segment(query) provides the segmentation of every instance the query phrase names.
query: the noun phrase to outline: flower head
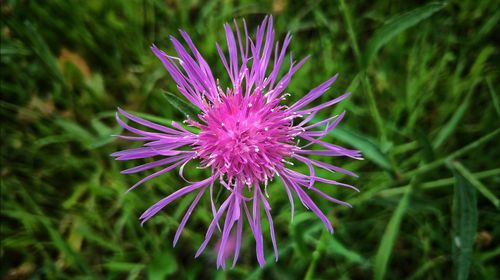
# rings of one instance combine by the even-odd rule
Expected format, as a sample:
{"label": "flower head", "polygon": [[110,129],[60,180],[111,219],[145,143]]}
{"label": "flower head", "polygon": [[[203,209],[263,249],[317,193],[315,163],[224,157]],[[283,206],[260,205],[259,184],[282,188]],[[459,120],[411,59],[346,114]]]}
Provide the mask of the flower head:
{"label": "flower head", "polygon": [[[261,224],[261,206],[269,223],[271,239],[276,259],[278,255],[270,204],[267,199],[267,183],[275,177],[280,178],[291,205],[293,219],[294,204],[293,195],[297,196],[302,204],[317,215],[329,231],[333,233],[333,228],[327,217],[307,193],[313,192],[332,202],[348,206],[349,204],[331,197],[317,188],[314,182],[319,182],[357,190],[355,187],[315,175],[315,167],[356,177],[352,172],[318,160],[308,159],[307,155],[340,156],[361,159],[360,152],[322,141],[344,117],[344,113],[313,123],[314,117],[320,110],[328,108],[349,96],[345,94],[322,104],[311,106],[312,102],[326,92],[337,76],[332,77],[310,91],[298,101],[288,107],[283,102],[288,94],[284,92],[295,72],[306,62],[307,58],[297,62],[291,59],[288,71],[280,78],[278,74],[283,64],[291,36],[287,34],[280,48],[279,43],[274,44],[273,17],[266,17],[258,28],[254,40],[249,36],[245,21],[243,27],[244,35],[234,21],[236,35],[229,24],[224,25],[229,58],[226,57],[218,44],[217,49],[231,81],[231,87],[223,91],[208,65],[186,32],[180,32],[190,52],[175,38],[170,37],[178,57],[171,56],[153,46],[152,51],[162,62],[176,83],[180,93],[199,109],[198,120],[189,118],[184,122],[193,128],[189,130],[174,121],[169,128],[132,115],[118,108],[119,113],[127,119],[149,129],[144,131],[128,125],[117,115],[118,124],[135,136],[121,135],[117,137],[129,140],[145,142],[142,147],[117,152],[112,155],[118,160],[129,160],[155,157],[154,161],[121,171],[126,174],[144,171],[157,167],[162,169],[147,176],[132,186],[129,191],[151,179],[178,167],[180,176],[187,182],[183,175],[184,166],[191,160],[199,160],[201,168],[210,168],[212,176],[197,182],[191,182],[158,202],[141,215],[140,220],[144,223],[171,202],[189,193],[197,193],[180,224],[173,241],[175,245],[192,212],[207,189],[210,194],[213,219],[208,228],[204,241],[197,252],[196,257],[205,249],[217,226],[221,236],[217,244],[218,251],[217,266],[225,267],[228,248],[234,251],[233,267],[237,261],[242,238],[243,226],[246,220],[255,239],[257,261],[264,266],[263,239]],[[227,196],[220,206],[215,205],[212,194],[214,188],[225,188]],[[302,174],[289,168],[293,160],[306,164],[310,174]],[[313,145],[320,145],[322,149],[307,149]],[[305,145],[299,147],[299,140],[306,141]]]}

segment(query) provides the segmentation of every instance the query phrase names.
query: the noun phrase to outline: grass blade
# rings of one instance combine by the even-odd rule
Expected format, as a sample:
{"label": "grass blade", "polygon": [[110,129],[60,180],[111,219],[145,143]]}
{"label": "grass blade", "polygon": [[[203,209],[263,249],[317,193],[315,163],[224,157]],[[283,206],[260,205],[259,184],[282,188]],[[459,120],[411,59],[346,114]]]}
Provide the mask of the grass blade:
{"label": "grass blade", "polygon": [[395,240],[399,232],[401,221],[408,207],[412,190],[412,188],[408,188],[400,201],[389,222],[384,233],[383,237],[378,249],[375,257],[374,270],[374,279],[377,280],[385,279],[384,276],[385,275]]}
{"label": "grass blade", "polygon": [[57,125],[66,133],[72,136],[76,140],[80,142],[86,146],[93,141],[94,137],[90,132],[83,128],[77,123],[63,118],[60,118],[55,120],[56,125]]}
{"label": "grass blade", "polygon": [[327,244],[326,249],[330,254],[335,255],[339,255],[345,258],[351,263],[356,263],[361,265],[362,266],[368,265],[368,261],[361,255],[357,252],[347,248],[341,243],[332,235],[329,235],[329,240],[327,240]]}
{"label": "grass blade", "polygon": [[479,181],[475,175],[471,173],[468,169],[459,162],[453,162],[452,164],[455,169],[466,179],[482,194],[489,200],[490,200],[497,209],[500,208],[500,200],[483,184]]}
{"label": "grass blade", "polygon": [[454,266],[455,279],[464,280],[468,278],[471,263],[473,255],[473,246],[477,228],[478,217],[477,216],[477,203],[475,190],[469,181],[463,176],[452,166],[456,182],[453,200],[452,215],[452,223],[453,233],[452,250]]}
{"label": "grass blade", "polygon": [[481,52],[474,63],[468,76],[472,77],[472,81],[468,92],[464,100],[461,104],[455,111],[455,112],[451,118],[443,127],[435,139],[433,147],[436,149],[442,146],[448,138],[455,130],[464,116],[467,109],[471,101],[474,91],[483,71],[484,65],[488,60],[493,53],[494,52],[494,48],[490,46],[486,46]]}
{"label": "grass blade", "polygon": [[486,79],[489,90],[490,93],[492,98],[494,107],[498,116],[500,117],[500,103],[498,95],[495,90],[492,84],[490,77],[489,77]]}
{"label": "grass blade", "polygon": [[365,157],[371,160],[376,164],[382,168],[389,171],[393,171],[394,169],[389,159],[385,153],[375,144],[367,139],[367,137],[362,136],[355,133],[347,130],[341,127],[336,127],[332,135],[342,141],[351,145],[362,152]]}
{"label": "grass blade", "polygon": [[137,116],[153,122],[167,126],[171,126],[172,120],[145,113],[133,111],[132,113]]}
{"label": "grass blade", "polygon": [[365,67],[369,65],[373,59],[378,50],[381,48],[397,35],[402,32],[434,14],[435,13],[443,8],[447,4],[440,2],[433,2],[424,6],[394,17],[378,30],[375,33],[368,43],[365,53]]}
{"label": "grass blade", "polygon": [[439,265],[443,264],[447,259],[445,256],[440,256],[433,259],[429,260],[409,277],[408,280],[421,279],[426,279],[425,275],[429,275],[427,274],[434,268]]}
{"label": "grass blade", "polygon": [[186,116],[188,116],[192,118],[196,118],[200,111],[199,109],[198,109],[193,105],[185,101],[176,95],[170,92],[164,91],[163,93],[166,101],[167,101],[175,108]]}
{"label": "grass blade", "polygon": [[[422,183],[418,186],[420,190],[428,190],[442,187],[446,187],[454,184],[454,176],[449,178],[444,178],[433,181]],[[380,191],[377,195],[384,197],[394,195],[399,195],[405,192],[406,189],[410,187],[410,185],[406,185],[404,186],[387,189]],[[496,176],[500,175],[500,168],[495,168],[497,169],[492,169],[479,172],[471,174],[473,176],[477,179],[487,178],[492,176]]]}
{"label": "grass blade", "polygon": [[419,144],[423,159],[423,161],[427,163],[431,162],[435,160],[435,152],[431,145],[427,136],[424,130],[420,128],[418,128],[416,132],[416,137]]}
{"label": "grass blade", "polygon": [[487,142],[493,139],[496,139],[497,134],[500,134],[500,127],[492,132],[465,146],[448,155],[447,157],[438,159],[430,163],[422,165],[415,169],[407,172],[401,177],[405,178],[409,178],[415,175],[421,174],[434,169],[446,163],[447,160],[451,160],[466,154],[472,150],[473,150]]}
{"label": "grass blade", "polygon": [[[356,77],[361,77],[364,92],[366,95],[370,108],[372,114],[375,121],[380,138],[383,144],[386,144],[387,140],[387,136],[385,131],[384,124],[375,99],[367,74],[362,70]],[[360,50],[356,38],[356,34],[353,27],[352,21],[352,17],[350,13],[349,9],[344,0],[340,0],[340,9],[344,17],[347,29],[347,32],[351,41],[352,47],[355,54],[356,60],[359,68],[363,70],[362,64],[362,58]]]}
{"label": "grass blade", "polygon": [[358,64],[360,64],[361,60],[361,54],[356,38],[352,23],[352,18],[349,10],[344,0],[340,0],[340,8],[346,22],[347,30],[349,37],[351,41],[353,50],[355,54]]}

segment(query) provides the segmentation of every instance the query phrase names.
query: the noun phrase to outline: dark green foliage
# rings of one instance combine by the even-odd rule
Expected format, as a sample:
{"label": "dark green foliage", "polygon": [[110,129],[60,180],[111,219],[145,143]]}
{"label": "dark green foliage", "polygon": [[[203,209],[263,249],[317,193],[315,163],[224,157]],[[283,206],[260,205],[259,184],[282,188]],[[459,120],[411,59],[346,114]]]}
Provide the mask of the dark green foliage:
{"label": "dark green foliage", "polygon": [[[12,1],[1,2],[0,88],[1,92],[1,222],[0,279],[250,279],[438,279],[498,279],[499,239],[500,155],[499,48],[500,2],[496,0],[435,2],[407,1],[243,1],[157,1]],[[349,90],[353,96],[331,111],[322,112],[321,119],[347,110],[345,121],[325,140],[362,150],[367,160],[333,159],[329,161],[360,174],[359,180],[317,170],[319,175],[357,185],[361,193],[319,185],[323,191],[353,204],[352,210],[314,197],[336,227],[333,237],[326,233],[321,222],[297,202],[294,223],[290,225],[290,205],[281,184],[275,182],[268,187],[279,248],[279,262],[275,263],[268,231],[265,244],[267,265],[260,269],[255,259],[254,242],[247,224],[239,263],[234,270],[216,271],[213,242],[197,260],[193,258],[212,216],[208,197],[203,198],[191,218],[176,248],[171,248],[174,234],[192,196],[171,204],[141,228],[137,217],[149,206],[185,184],[175,172],[161,176],[126,195],[125,190],[145,174],[123,175],[119,171],[133,166],[131,162],[114,162],[108,154],[132,145],[111,136],[122,132],[113,117],[117,106],[148,119],[167,124],[195,116],[149,48],[152,43],[173,54],[168,38],[180,28],[187,30],[225,89],[229,80],[215,48],[216,41],[225,45],[222,24],[235,18],[245,18],[252,31],[269,12],[275,15],[277,36],[282,39],[288,30],[293,34],[291,49],[296,59],[311,54],[312,58],[296,75],[288,90],[291,102],[337,72],[340,78],[318,104]],[[185,175],[192,180],[205,179],[208,173],[193,163],[186,166]],[[295,168],[307,173],[308,167],[296,164]]]}

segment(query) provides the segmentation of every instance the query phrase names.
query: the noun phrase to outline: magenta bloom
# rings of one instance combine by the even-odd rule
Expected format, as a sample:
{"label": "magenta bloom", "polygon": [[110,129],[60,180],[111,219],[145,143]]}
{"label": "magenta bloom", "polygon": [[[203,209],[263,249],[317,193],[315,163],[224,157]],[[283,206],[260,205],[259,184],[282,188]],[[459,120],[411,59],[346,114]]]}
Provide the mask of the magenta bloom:
{"label": "magenta bloom", "polygon": [[[321,140],[337,126],[345,113],[314,123],[313,119],[317,113],[347,98],[348,93],[312,108],[310,104],[326,92],[337,76],[332,77],[312,90],[291,106],[282,104],[288,94],[284,92],[295,72],[306,62],[307,58],[295,63],[290,57],[290,65],[287,72],[280,78],[279,74],[291,36],[287,34],[281,47],[278,42],[274,45],[275,34],[271,17],[266,17],[257,30],[255,40],[250,39],[244,20],[243,35],[235,21],[236,37],[229,23],[224,26],[227,39],[228,60],[218,44],[217,49],[231,81],[231,86],[224,91],[214,77],[209,67],[185,31],[180,32],[190,52],[175,38],[170,37],[178,56],[173,57],[153,46],[152,51],[162,62],[176,83],[179,91],[200,110],[197,120],[189,118],[184,122],[198,132],[193,133],[174,121],[169,128],[140,118],[118,109],[120,115],[155,132],[145,131],[129,126],[116,114],[119,125],[136,136],[117,136],[124,139],[145,142],[142,147],[113,153],[117,160],[129,160],[155,157],[154,161],[123,171],[124,174],[134,173],[158,167],[162,169],[147,176],[131,187],[129,191],[151,179],[179,167],[181,178],[184,165],[192,160],[199,160],[201,168],[210,168],[212,176],[198,182],[191,182],[158,202],[141,215],[140,220],[144,223],[171,202],[189,193],[197,194],[182,220],[174,238],[174,247],[195,206],[208,188],[212,203],[213,219],[208,228],[204,241],[197,252],[196,257],[204,250],[217,227],[219,232],[217,267],[225,268],[227,246],[234,251],[233,267],[237,261],[240,249],[244,220],[248,223],[255,239],[257,261],[264,266],[263,239],[261,224],[261,206],[269,222],[270,233],[276,260],[278,256],[270,205],[267,198],[267,182],[278,176],[290,201],[293,219],[294,204],[293,195],[297,196],[302,204],[317,215],[329,231],[334,232],[329,220],[307,193],[313,192],[332,202],[348,206],[349,204],[331,197],[317,188],[314,182],[318,182],[350,188],[357,191],[355,187],[315,175],[315,167],[356,177],[352,172],[323,162],[307,158],[307,155],[344,156],[362,160],[360,152],[328,143]],[[216,187],[224,187],[227,196],[220,206],[215,205],[212,194],[216,180],[221,184]],[[310,174],[302,174],[289,168],[293,159],[308,166]],[[307,149],[314,144],[321,146],[319,150]],[[236,241],[227,242],[233,234]]]}

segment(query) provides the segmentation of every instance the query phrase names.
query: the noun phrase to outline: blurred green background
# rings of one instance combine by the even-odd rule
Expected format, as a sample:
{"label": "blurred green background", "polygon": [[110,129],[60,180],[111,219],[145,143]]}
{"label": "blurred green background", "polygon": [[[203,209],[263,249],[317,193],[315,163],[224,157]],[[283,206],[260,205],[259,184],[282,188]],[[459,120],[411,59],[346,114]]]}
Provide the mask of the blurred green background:
{"label": "blurred green background", "polygon": [[[217,1],[23,1],[5,0],[1,2],[1,199],[1,253],[0,278],[5,279],[382,279],[499,279],[498,263],[500,252],[499,202],[500,190],[500,125],[499,82],[500,2],[467,0],[442,3],[419,1]],[[207,196],[200,203],[175,248],[171,243],[179,221],[191,200],[189,196],[169,206],[141,228],[137,217],[156,201],[184,185],[175,171],[153,180],[126,195],[125,190],[145,174],[121,175],[119,171],[133,166],[133,162],[114,162],[108,154],[133,145],[109,136],[121,132],[114,120],[114,110],[118,106],[159,122],[185,119],[164,97],[163,90],[178,93],[166,71],[148,48],[153,43],[173,54],[168,38],[182,28],[189,33],[217,76],[226,77],[216,52],[215,41],[224,43],[223,22],[246,18],[252,33],[266,14],[274,14],[277,34],[281,41],[288,30],[295,36],[290,47],[296,59],[311,53],[312,58],[296,75],[289,88],[291,102],[337,72],[340,77],[322,101],[350,90],[354,95],[321,118],[347,109],[347,118],[326,140],[362,150],[367,160],[324,159],[360,174],[360,179],[319,173],[360,187],[361,193],[321,186],[327,193],[354,204],[351,210],[315,197],[336,228],[334,236],[327,234],[319,220],[297,202],[295,221],[290,225],[290,208],[286,194],[278,182],[269,187],[281,260],[274,262],[269,235],[265,230],[267,265],[260,269],[255,259],[254,241],[247,227],[239,263],[234,270],[216,271],[213,241],[198,260],[193,256],[202,241],[212,214]],[[205,179],[207,173],[191,166],[187,176],[193,180]],[[307,167],[299,165],[295,168],[307,173]]]}

